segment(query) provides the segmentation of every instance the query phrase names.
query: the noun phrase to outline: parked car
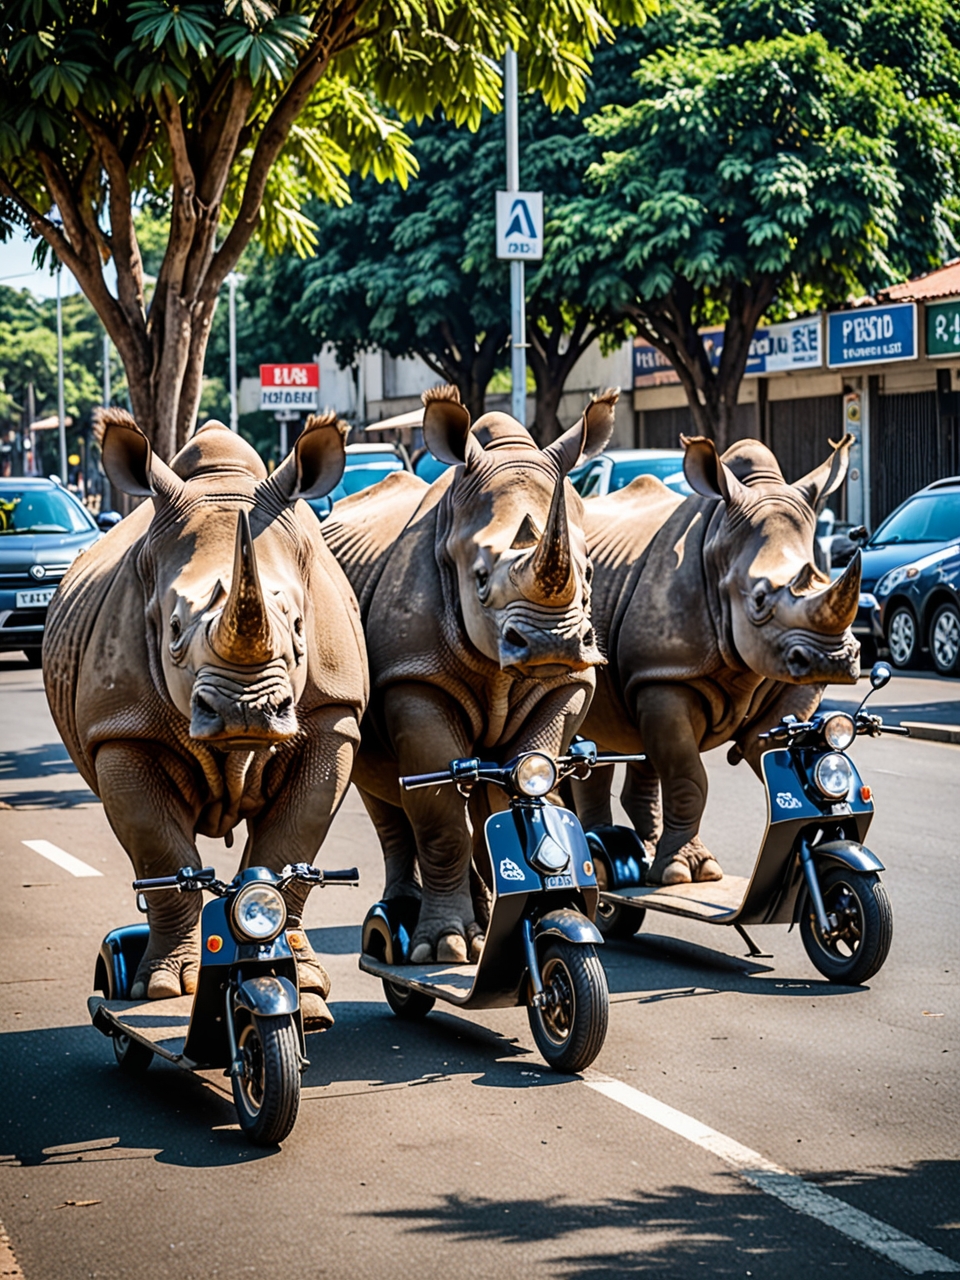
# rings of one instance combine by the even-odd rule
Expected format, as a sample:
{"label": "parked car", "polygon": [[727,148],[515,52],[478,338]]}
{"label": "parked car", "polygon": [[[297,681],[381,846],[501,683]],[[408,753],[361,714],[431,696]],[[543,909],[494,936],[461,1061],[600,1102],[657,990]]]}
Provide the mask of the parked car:
{"label": "parked car", "polygon": [[892,663],[899,667],[915,665],[922,650],[927,650],[937,670],[945,676],[960,675],[960,541],[909,563],[892,569],[877,582],[875,594],[878,602],[873,614],[874,633],[879,641],[886,643]]}
{"label": "parked car", "polygon": [[570,472],[570,479],[582,497],[600,496],[622,489],[639,475],[651,475],[659,479],[668,487],[685,496],[690,495],[692,490],[686,481],[683,470],[684,450],[661,449],[614,449],[602,453]]}
{"label": "parked car", "polygon": [[336,501],[373,485],[395,471],[411,469],[409,457],[403,446],[382,443],[347,444],[345,470],[340,482],[331,493],[322,498],[310,500],[309,504],[322,521],[329,516]]}
{"label": "parked car", "polygon": [[31,666],[40,666],[42,638],[48,606],[59,582],[76,556],[102,535],[97,523],[76,498],[54,480],[39,478],[0,478],[0,652],[23,650]]}
{"label": "parked car", "polygon": [[[913,590],[914,581],[931,570],[935,571],[940,562],[949,560],[960,538],[960,477],[952,477],[929,484],[902,503],[863,544],[860,606],[853,630],[863,642],[884,644],[889,649],[891,661],[900,668],[916,663],[923,648],[930,646],[934,615],[939,615],[941,605],[955,607],[947,587],[941,592],[933,590],[923,604]],[[938,668],[947,671],[956,661],[946,658],[947,650],[943,650],[945,667],[935,658]],[[951,624],[939,618],[941,630]]]}

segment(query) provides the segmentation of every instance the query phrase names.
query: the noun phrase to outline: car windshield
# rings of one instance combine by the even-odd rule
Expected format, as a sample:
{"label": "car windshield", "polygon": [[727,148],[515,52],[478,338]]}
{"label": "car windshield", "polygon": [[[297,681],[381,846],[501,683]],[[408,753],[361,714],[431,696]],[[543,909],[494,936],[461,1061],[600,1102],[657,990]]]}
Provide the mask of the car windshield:
{"label": "car windshield", "polygon": [[636,459],[615,462],[611,479],[611,491],[621,490],[639,475],[652,475],[671,487],[679,489],[687,493],[691,492],[684,477],[682,457],[662,457],[664,458]]}
{"label": "car windshield", "polygon": [[0,491],[0,535],[9,535],[39,533],[75,533],[86,532],[95,526],[82,508],[64,493],[54,489],[48,490],[25,489],[21,491],[5,488]]}
{"label": "car windshield", "polygon": [[868,547],[879,547],[895,544],[904,544],[947,541],[960,537],[960,492],[954,493],[933,493],[916,496],[895,512],[878,530],[870,540]]}
{"label": "car windshield", "polygon": [[396,454],[390,453],[377,454],[348,455],[345,471],[339,483],[329,496],[332,502],[356,493],[379,482],[392,472],[404,469],[403,462]]}

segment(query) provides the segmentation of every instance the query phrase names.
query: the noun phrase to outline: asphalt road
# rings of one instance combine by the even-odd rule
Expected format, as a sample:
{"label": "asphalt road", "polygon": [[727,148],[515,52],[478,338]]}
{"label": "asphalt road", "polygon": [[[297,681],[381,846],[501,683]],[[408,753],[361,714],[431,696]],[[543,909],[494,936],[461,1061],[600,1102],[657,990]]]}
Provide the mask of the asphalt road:
{"label": "asphalt road", "polygon": [[[46,711],[39,673],[0,657],[0,801],[0,1001],[0,1219],[26,1280],[163,1275],[173,1280],[250,1275],[261,1277],[552,1277],[591,1280],[638,1274],[783,1278],[840,1271],[857,1278],[960,1269],[958,913],[959,746],[891,738],[858,742],[853,753],[878,802],[870,842],[885,862],[896,932],[888,963],[864,990],[832,987],[812,969],[795,931],[756,930],[771,959],[749,960],[733,932],[650,916],[637,940],[604,948],[612,999],[610,1031],[595,1071],[587,1080],[551,1075],[536,1054],[523,1010],[468,1015],[439,1008],[422,1024],[402,1024],[390,1014],[376,982],[357,970],[360,921],[381,887],[378,846],[357,798],[350,793],[319,860],[326,866],[359,864],[363,887],[314,893],[306,922],[332,973],[335,1028],[311,1039],[300,1119],[283,1149],[259,1151],[242,1140],[223,1076],[196,1077],[157,1063],[138,1081],[120,1075],[109,1042],[88,1024],[85,1005],[99,941],[109,928],[135,920],[130,869],[96,802],[71,767]],[[703,835],[728,872],[747,873],[763,827],[763,793],[746,768],[730,769],[720,752],[708,759],[712,792]],[[960,701],[960,683],[901,678],[876,701],[892,705]],[[47,839],[102,874],[75,877],[22,842]],[[236,855],[206,841],[208,859],[229,873]],[[0,1275],[16,1274],[8,1246],[0,1236]]]}

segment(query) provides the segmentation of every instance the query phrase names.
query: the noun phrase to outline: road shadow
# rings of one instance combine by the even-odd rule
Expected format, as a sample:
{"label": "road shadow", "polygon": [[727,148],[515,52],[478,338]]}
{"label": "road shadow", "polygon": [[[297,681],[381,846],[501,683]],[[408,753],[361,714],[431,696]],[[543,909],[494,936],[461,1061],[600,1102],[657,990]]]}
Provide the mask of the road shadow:
{"label": "road shadow", "polygon": [[5,1114],[0,1165],[38,1166],[71,1162],[136,1159],[193,1167],[217,1167],[269,1157],[281,1148],[255,1149],[240,1132],[227,1083],[218,1073],[209,1073],[211,1081],[157,1060],[139,1077],[126,1076],[117,1066],[110,1041],[88,1025],[6,1033],[0,1037],[0,1078]]}
{"label": "road shadow", "polygon": [[14,809],[54,809],[73,808],[85,806],[98,806],[102,803],[88,788],[83,787],[72,790],[34,789],[13,792],[0,792],[0,801]]}
{"label": "road shadow", "polygon": [[[641,1184],[630,1196],[596,1198],[592,1187],[575,1200],[556,1196],[498,1199],[447,1193],[421,1208],[380,1209],[360,1215],[398,1223],[409,1237],[448,1237],[450,1244],[469,1243],[513,1247],[516,1256],[523,1257],[522,1249],[535,1249],[539,1264],[559,1280],[607,1280],[657,1272],[677,1280],[690,1276],[753,1276],[771,1280],[792,1280],[838,1267],[857,1277],[900,1277],[903,1273],[895,1265],[860,1248],[825,1225],[818,1225],[746,1185],[732,1172],[720,1172],[710,1179],[710,1189],[676,1184],[656,1189]],[[959,1166],[949,1162],[928,1162],[903,1169],[872,1171],[869,1181],[873,1199],[868,1211],[953,1257],[958,1257],[957,1240],[921,1208],[926,1192],[942,1178],[955,1193]],[[543,1257],[543,1245],[556,1244],[553,1257]],[[887,1197],[887,1190],[900,1196],[899,1205]],[[853,1203],[845,1193],[837,1197]]]}
{"label": "road shadow", "polygon": [[[0,800],[14,808],[64,808],[87,804],[99,804],[99,800],[82,782],[72,761],[61,743],[56,742],[15,750],[0,750]],[[71,789],[63,788],[26,787],[16,790],[6,790],[12,783],[46,779],[62,775],[73,775],[79,785]]]}
{"label": "road shadow", "polygon": [[308,939],[316,952],[331,955],[355,955],[359,958],[362,935],[362,925],[343,925],[314,928],[307,930]]}
{"label": "road shadow", "polygon": [[48,777],[55,774],[77,772],[74,765],[62,743],[56,742],[15,750],[0,750],[0,783],[14,778],[18,780]]}
{"label": "road shadow", "polygon": [[[629,992],[640,1003],[729,992],[784,998],[807,996],[812,992],[818,997],[839,996],[868,991],[868,986],[845,986],[816,977],[792,978],[784,975],[768,976],[775,971],[766,961],[769,957],[738,957],[680,938],[648,932],[644,929],[632,938],[604,942],[602,958],[612,998]],[[737,936],[732,929],[728,931],[730,945],[737,945]]]}

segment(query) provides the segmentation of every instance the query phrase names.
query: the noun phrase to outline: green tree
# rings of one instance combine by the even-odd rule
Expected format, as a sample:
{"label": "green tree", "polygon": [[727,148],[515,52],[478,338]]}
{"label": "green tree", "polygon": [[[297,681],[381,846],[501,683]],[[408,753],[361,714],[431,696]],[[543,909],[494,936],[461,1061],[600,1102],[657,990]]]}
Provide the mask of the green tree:
{"label": "green tree", "polygon": [[[394,356],[417,354],[438,376],[457,385],[474,418],[482,412],[487,385],[508,354],[510,286],[508,264],[495,258],[495,192],[505,184],[504,120],[485,111],[476,135],[470,137],[441,115],[411,132],[421,171],[405,190],[361,180],[352,184],[352,203],[344,208],[329,207],[317,214],[320,249],[316,258],[290,269],[305,282],[303,301],[297,309],[319,342],[332,342],[344,367],[365,347],[378,346]],[[589,295],[591,264],[564,263],[561,270],[549,259],[527,275],[527,352],[536,390],[536,410],[531,432],[543,444],[559,432],[557,412],[565,381],[586,349],[598,338],[611,342],[624,339],[626,317],[606,302],[594,305]],[[586,168],[599,154],[597,143],[574,113],[555,114],[532,93],[520,100],[519,125],[522,187],[544,190],[547,215],[559,203],[584,193]],[[597,110],[623,87],[638,59],[637,46],[630,31],[598,51],[586,96],[586,110]]]}
{"label": "green tree", "polygon": [[[204,353],[220,287],[255,234],[271,249],[290,245],[307,254],[315,234],[301,207],[310,194],[340,203],[348,199],[347,176],[355,172],[406,181],[416,168],[399,119],[422,118],[441,106],[455,122],[477,127],[483,107],[497,110],[500,80],[495,63],[508,43],[518,48],[530,88],[539,89],[553,110],[582,100],[593,47],[619,22],[643,20],[642,0],[356,0],[189,0],[184,4],[163,0],[7,0],[0,13],[0,217],[41,237],[79,281],[123,358],[135,413],[161,456],[168,456],[192,428],[200,396]],[[144,199],[164,202],[171,228],[148,306],[134,211]],[[110,261],[117,272],[114,293],[103,270]]]}
{"label": "green tree", "polygon": [[[944,0],[874,0],[862,5],[843,0],[725,0],[707,5],[682,0],[641,33],[648,50],[635,74],[634,101],[606,108],[587,122],[602,154],[588,171],[593,190],[556,210],[550,227],[554,267],[590,270],[594,303],[613,304],[674,364],[698,429],[726,446],[752,335],[761,317],[783,318],[873,292],[884,283],[932,267],[956,249],[953,237],[958,201],[957,101],[960,96],[955,21]],[[697,330],[709,322],[725,324],[720,369],[712,370]]]}

